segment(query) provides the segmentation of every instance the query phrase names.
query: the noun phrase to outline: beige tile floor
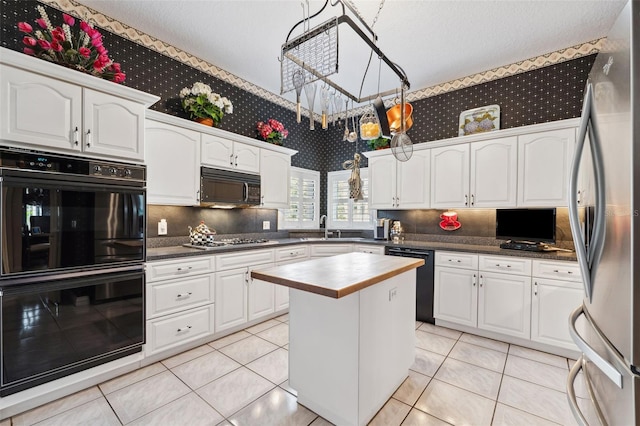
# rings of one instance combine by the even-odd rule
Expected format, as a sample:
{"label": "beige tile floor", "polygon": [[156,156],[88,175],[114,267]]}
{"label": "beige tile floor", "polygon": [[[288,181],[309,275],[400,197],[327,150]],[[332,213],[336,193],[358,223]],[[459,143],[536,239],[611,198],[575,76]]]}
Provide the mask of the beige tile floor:
{"label": "beige tile floor", "polygon": [[[0,422],[0,426],[19,425],[160,425],[164,426],[199,425],[331,425],[327,421],[297,403],[295,391],[288,386],[288,315],[284,315],[69,396]],[[571,425],[575,424],[568,406],[565,391],[565,382],[571,360],[541,352],[416,321],[416,361],[405,381],[373,419],[370,425]],[[586,398],[586,393],[578,388],[578,397]],[[588,410],[586,400],[580,399],[583,409]]]}

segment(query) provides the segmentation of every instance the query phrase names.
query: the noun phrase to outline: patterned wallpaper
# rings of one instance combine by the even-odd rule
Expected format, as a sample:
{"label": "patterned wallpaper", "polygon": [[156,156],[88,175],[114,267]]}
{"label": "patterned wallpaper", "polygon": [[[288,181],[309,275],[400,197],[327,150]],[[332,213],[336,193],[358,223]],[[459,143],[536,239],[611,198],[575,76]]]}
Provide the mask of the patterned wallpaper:
{"label": "patterned wallpaper", "polygon": [[[224,130],[255,138],[255,122],[269,118],[276,118],[283,122],[290,134],[284,145],[300,152],[291,159],[294,166],[321,171],[321,213],[326,212],[326,171],[341,170],[343,161],[353,158],[354,152],[368,150],[365,142],[348,143],[342,141],[343,128],[331,126],[324,132],[316,122],[316,131],[308,131],[308,118],[304,118],[302,124],[296,124],[292,103],[154,38],[91,10],[72,0],[0,0],[1,12],[0,46],[21,51],[21,36],[16,27],[18,21],[33,22],[37,17],[36,4],[43,4],[54,22],[61,22],[61,9],[73,15],[89,12],[103,30],[104,41],[112,57],[121,63],[127,78],[125,85],[160,96],[161,100],[153,106],[154,110],[181,117],[186,117],[179,105],[178,91],[198,80],[210,84],[215,91],[232,100],[235,113],[225,116],[220,126]],[[597,41],[587,43],[429,88],[416,90],[407,96],[414,108],[414,126],[408,133],[415,144],[457,136],[458,116],[463,110],[496,103],[501,106],[501,129],[574,117],[579,115],[584,82],[601,42]],[[362,168],[368,164],[363,156]]]}

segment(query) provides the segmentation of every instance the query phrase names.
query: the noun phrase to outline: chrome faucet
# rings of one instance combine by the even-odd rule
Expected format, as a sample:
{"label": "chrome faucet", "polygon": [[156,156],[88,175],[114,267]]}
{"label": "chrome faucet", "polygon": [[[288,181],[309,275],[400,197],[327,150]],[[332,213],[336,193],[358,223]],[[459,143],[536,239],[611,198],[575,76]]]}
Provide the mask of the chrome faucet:
{"label": "chrome faucet", "polygon": [[329,233],[327,225],[327,217],[326,215],[322,215],[320,218],[320,226],[324,225],[325,230],[324,231],[324,238],[327,239],[328,239],[329,235],[331,235],[334,233]]}
{"label": "chrome faucet", "polygon": [[333,231],[338,233],[338,238],[341,238],[341,232],[342,231],[338,230]]}

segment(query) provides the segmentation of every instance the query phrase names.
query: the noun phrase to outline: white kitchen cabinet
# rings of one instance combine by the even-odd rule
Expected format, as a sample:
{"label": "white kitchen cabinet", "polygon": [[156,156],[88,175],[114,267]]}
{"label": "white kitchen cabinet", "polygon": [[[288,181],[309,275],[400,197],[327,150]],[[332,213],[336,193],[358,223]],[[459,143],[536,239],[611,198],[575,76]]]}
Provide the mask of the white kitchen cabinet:
{"label": "white kitchen cabinet", "polygon": [[145,306],[146,316],[146,329],[147,341],[145,345],[146,356],[155,355],[168,350],[175,350],[214,333],[214,287],[215,277],[213,273],[214,260],[212,256],[178,259],[150,262],[146,265],[147,275]]}
{"label": "white kitchen cabinet", "polygon": [[470,143],[470,183],[469,206],[479,208],[516,207],[517,175],[517,154],[518,146],[516,137],[511,137],[479,142]]}
{"label": "white kitchen cabinet", "polygon": [[429,208],[430,172],[431,150],[420,150],[414,152],[411,158],[405,162],[399,162],[391,154],[373,157],[369,161],[370,196],[369,195],[371,209],[396,209]]}
{"label": "white kitchen cabinet", "polygon": [[[280,266],[290,264],[301,262],[309,259],[309,254],[310,250],[308,245],[302,245],[298,246],[292,246],[280,248],[275,250],[276,260],[277,261],[276,266]],[[275,285],[275,311],[278,312],[289,308],[289,287],[279,285]]]}
{"label": "white kitchen cabinet", "polygon": [[473,327],[477,326],[478,293],[477,282],[478,256],[474,254],[457,252],[436,251],[434,261],[434,318]]}
{"label": "white kitchen cabinet", "polygon": [[[0,128],[0,137],[8,144],[15,143],[19,146],[27,145],[35,148],[60,152],[81,153],[100,158],[106,157],[122,160],[142,161],[144,157],[144,125],[145,103],[93,89],[10,66],[0,65],[0,108],[4,116]],[[151,99],[158,100],[155,96],[145,95]],[[118,92],[122,92],[122,88],[118,88]]]}
{"label": "white kitchen cabinet", "polygon": [[246,323],[248,320],[248,293],[249,271],[246,267],[215,273],[215,298],[218,306],[215,312],[215,329],[216,333],[220,331]]}
{"label": "white kitchen cabinet", "polygon": [[534,260],[532,267],[533,282],[532,291],[531,340],[573,350],[578,350],[569,334],[567,319],[572,311],[583,302],[584,292],[579,266],[576,262],[565,262],[545,260]]}
{"label": "white kitchen cabinet", "polygon": [[530,338],[531,287],[531,277],[529,276],[479,271],[478,317],[478,328],[479,328],[526,339]]}
{"label": "white kitchen cabinet", "polygon": [[442,267],[436,266],[434,269],[434,318],[438,320],[444,320],[473,327],[477,327],[478,294],[477,287],[477,271],[473,270],[450,267]]}
{"label": "white kitchen cabinet", "polygon": [[498,207],[515,207],[516,203],[517,155],[517,137],[510,137],[471,143],[447,146],[432,149],[431,160],[431,208]]}
{"label": "white kitchen cabinet", "polygon": [[470,157],[469,144],[460,144],[456,145],[446,146],[431,149],[431,202],[430,204],[431,208],[454,208],[467,207],[469,204],[469,189]]}
{"label": "white kitchen cabinet", "polygon": [[190,206],[199,204],[200,178],[200,133],[172,125],[146,119],[146,130],[147,196],[148,204]]}
{"label": "white kitchen cabinet", "polygon": [[337,243],[333,244],[329,243],[323,244],[315,244],[311,246],[310,255],[311,258],[315,258],[322,257],[338,255],[338,254],[351,253],[353,250],[353,245],[346,243]]}
{"label": "white kitchen cabinet", "polygon": [[385,253],[385,247],[383,246],[378,246],[367,244],[355,244],[353,250],[353,252],[360,252],[372,254],[377,254],[384,255]]}
{"label": "white kitchen cabinet", "polygon": [[260,148],[223,138],[219,136],[203,133],[201,144],[201,164],[206,166],[252,173],[260,173]]}
{"label": "white kitchen cabinet", "polygon": [[575,129],[569,128],[518,136],[518,207],[553,207],[566,206],[568,202],[569,173],[574,153],[575,137]]}
{"label": "white kitchen cabinet", "polygon": [[270,208],[282,208],[284,209],[289,207],[289,193],[291,161],[290,155],[264,149],[261,149],[260,158],[261,198],[261,207]]}
{"label": "white kitchen cabinet", "polygon": [[248,321],[252,321],[267,315],[275,311],[275,289],[273,284],[250,278],[252,269],[269,267],[274,265],[274,250],[251,250],[253,251],[222,254],[216,257],[216,276],[215,299],[217,305],[215,327],[216,333],[230,328],[240,326]]}

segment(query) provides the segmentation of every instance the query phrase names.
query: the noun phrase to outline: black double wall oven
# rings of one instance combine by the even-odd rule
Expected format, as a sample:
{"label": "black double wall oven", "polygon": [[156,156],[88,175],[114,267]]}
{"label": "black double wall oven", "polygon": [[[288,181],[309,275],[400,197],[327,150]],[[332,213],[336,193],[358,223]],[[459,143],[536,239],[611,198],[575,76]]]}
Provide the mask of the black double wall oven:
{"label": "black double wall oven", "polygon": [[144,166],[109,162],[5,148],[0,148],[0,256],[0,397],[141,351],[144,340],[144,316],[146,197]]}

